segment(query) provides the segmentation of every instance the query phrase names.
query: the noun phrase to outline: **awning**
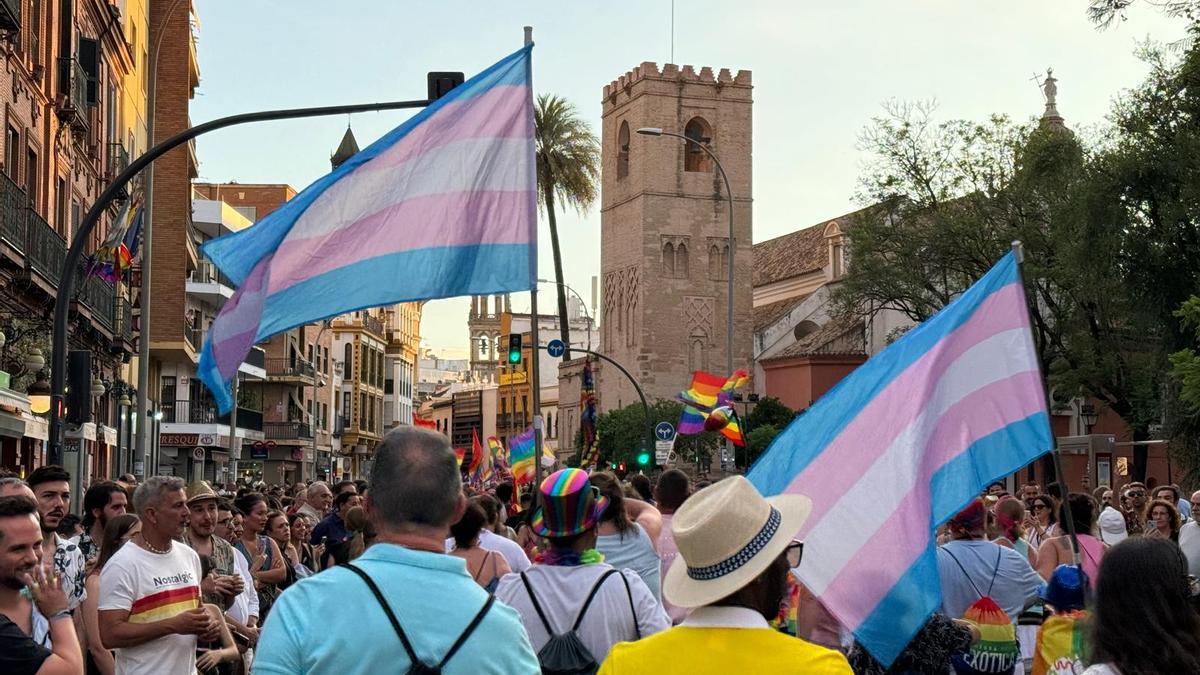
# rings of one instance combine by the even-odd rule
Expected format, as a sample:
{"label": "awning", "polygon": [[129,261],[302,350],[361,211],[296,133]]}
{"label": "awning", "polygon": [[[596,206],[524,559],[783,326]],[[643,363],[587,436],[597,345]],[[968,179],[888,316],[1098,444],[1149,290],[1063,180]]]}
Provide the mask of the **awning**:
{"label": "awning", "polygon": [[24,417],[25,425],[25,436],[32,439],[44,441],[48,441],[49,437],[49,424],[47,419],[30,414],[28,414]]}
{"label": "awning", "polygon": [[24,437],[26,426],[24,418],[4,411],[0,411],[0,436],[15,438],[19,439]]}
{"label": "awning", "polygon": [[115,446],[117,443],[117,431],[115,428],[104,425],[99,425],[99,430],[101,433],[101,437],[104,444],[110,446]]}

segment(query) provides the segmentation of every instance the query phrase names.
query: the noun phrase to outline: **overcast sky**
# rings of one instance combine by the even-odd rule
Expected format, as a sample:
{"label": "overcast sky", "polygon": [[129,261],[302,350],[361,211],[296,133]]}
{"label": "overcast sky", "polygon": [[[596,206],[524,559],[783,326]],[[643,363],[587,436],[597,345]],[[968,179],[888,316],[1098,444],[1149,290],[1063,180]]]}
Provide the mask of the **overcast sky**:
{"label": "overcast sky", "polygon": [[[1113,98],[1139,82],[1147,70],[1134,53],[1144,39],[1170,42],[1183,36],[1183,25],[1136,4],[1125,23],[1099,32],[1085,18],[1086,0],[1012,0],[986,3],[957,0],[716,1],[678,0],[674,11],[674,63],[754,71],[754,240],[760,242],[851,211],[863,157],[856,146],[859,133],[888,99],[937,100],[940,117],[978,119],[1002,112],[1020,120],[1041,114],[1043,102],[1033,76],[1052,66],[1059,81],[1058,109],[1071,126],[1102,124]],[[424,98],[426,71],[459,69],[470,76],[521,46],[523,24],[535,26],[534,83],[536,92],[557,94],[571,100],[599,134],[601,87],[643,61],[672,62],[671,0],[608,0],[604,2],[508,0],[501,2],[357,0],[199,0],[201,82],[191,112],[194,123],[250,110]],[[328,158],[345,131],[346,117],[280,122],[224,130],[198,139],[201,180],[285,183],[300,190],[329,170]],[[567,283],[588,296],[591,276],[599,274],[599,212],[559,215]],[[447,354],[466,354],[468,300],[454,299],[427,304],[422,323],[423,343]],[[404,112],[357,115],[350,122],[363,148],[408,117]],[[543,222],[540,277],[553,277],[547,230]],[[513,300],[516,309],[528,309],[526,294]],[[553,297],[547,291],[541,309],[551,312]]]}

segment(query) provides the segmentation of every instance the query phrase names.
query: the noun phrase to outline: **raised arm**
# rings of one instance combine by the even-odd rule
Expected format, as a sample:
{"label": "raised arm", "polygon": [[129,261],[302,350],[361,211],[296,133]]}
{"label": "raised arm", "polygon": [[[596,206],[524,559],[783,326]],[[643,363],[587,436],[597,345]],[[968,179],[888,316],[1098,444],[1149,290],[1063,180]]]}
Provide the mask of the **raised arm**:
{"label": "raised arm", "polygon": [[662,527],[661,513],[653,506],[641,500],[625,499],[626,512],[630,519],[637,523],[645,530],[656,550]]}

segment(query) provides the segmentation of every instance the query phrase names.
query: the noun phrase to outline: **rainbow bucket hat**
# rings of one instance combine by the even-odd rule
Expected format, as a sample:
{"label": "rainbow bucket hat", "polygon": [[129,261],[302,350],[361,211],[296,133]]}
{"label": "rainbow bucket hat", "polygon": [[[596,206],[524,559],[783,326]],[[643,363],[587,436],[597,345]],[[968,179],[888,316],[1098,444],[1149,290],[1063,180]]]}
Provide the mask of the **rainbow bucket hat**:
{"label": "rainbow bucket hat", "polygon": [[541,504],[533,515],[531,527],[537,535],[545,537],[570,537],[587,531],[596,525],[609,502],[608,498],[600,494],[599,489],[591,485],[588,475],[585,471],[575,468],[566,468],[551,474],[544,479],[540,486]]}

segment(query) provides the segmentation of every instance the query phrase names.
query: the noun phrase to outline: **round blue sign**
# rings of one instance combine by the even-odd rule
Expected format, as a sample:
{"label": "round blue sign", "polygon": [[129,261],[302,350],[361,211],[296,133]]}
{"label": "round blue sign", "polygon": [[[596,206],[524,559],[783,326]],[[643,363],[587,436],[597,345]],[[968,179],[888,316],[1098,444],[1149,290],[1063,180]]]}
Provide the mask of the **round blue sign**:
{"label": "round blue sign", "polygon": [[657,424],[655,428],[655,435],[658,440],[667,441],[671,440],[675,435],[675,428],[671,423],[663,421]]}
{"label": "round blue sign", "polygon": [[554,339],[549,341],[546,348],[550,357],[560,357],[566,352],[566,345],[561,339]]}

